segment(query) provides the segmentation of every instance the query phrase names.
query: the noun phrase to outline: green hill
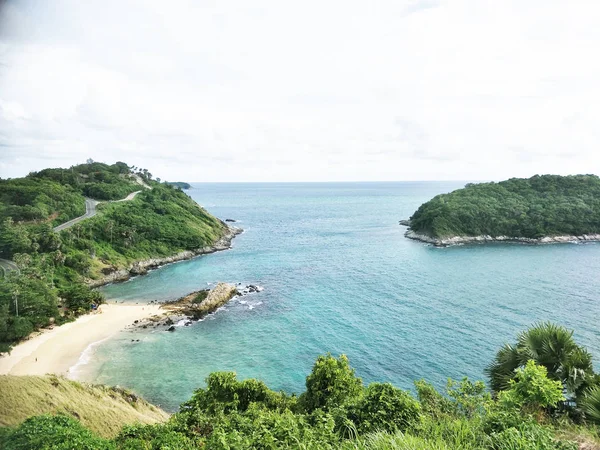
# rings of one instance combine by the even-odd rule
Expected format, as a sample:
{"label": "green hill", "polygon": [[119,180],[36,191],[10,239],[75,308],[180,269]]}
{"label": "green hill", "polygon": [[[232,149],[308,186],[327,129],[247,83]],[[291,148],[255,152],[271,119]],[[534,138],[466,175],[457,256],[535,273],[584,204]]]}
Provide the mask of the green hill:
{"label": "green hill", "polygon": [[410,227],[413,232],[430,238],[469,237],[482,236],[537,239],[545,237],[562,236],[580,236],[600,233],[600,178],[593,175],[563,176],[545,175],[524,179],[511,179],[497,183],[468,184],[465,188],[437,196],[420,206],[410,219]]}
{"label": "green hill", "polygon": [[[133,170],[121,161],[112,165],[91,162],[66,169],[46,169],[23,178],[0,180],[0,258],[14,261],[20,267],[20,272],[13,271],[0,278],[0,352],[8,350],[12,344],[27,336],[35,329],[53,323],[59,324],[89,310],[91,304],[103,301],[101,294],[88,288],[89,283],[116,271],[127,269],[136,261],[172,256],[185,251],[192,251],[213,245],[229,231],[226,225],[208,213],[178,188],[151,179],[153,175],[144,169]],[[85,214],[85,196],[104,201],[96,206],[97,214],[56,233],[52,227]],[[136,191],[142,191],[130,201],[107,201],[121,200]]]}
{"label": "green hill", "polygon": [[187,190],[191,188],[191,186],[189,183],[183,182],[167,182],[167,184],[177,187],[184,190]]}

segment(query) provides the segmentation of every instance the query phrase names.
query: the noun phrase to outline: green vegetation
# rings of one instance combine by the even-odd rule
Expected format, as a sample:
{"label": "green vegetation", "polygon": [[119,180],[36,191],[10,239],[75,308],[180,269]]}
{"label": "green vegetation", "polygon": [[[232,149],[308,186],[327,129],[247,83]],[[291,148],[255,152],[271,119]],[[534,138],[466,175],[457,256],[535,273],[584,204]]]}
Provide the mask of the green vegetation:
{"label": "green vegetation", "polygon": [[[126,425],[113,439],[103,439],[93,434],[70,416],[36,416],[0,434],[0,443],[5,449],[48,448],[167,449],[327,449],[359,450],[366,449],[447,450],[570,450],[599,448],[599,383],[592,384],[575,400],[567,401],[569,380],[556,367],[564,365],[565,351],[559,350],[553,355],[547,351],[543,363],[555,368],[554,374],[534,358],[522,359],[513,372],[511,378],[493,393],[487,392],[484,382],[472,382],[466,378],[459,382],[449,380],[445,393],[440,393],[430,384],[422,380],[415,383],[416,397],[387,383],[373,383],[365,387],[343,355],[338,358],[328,355],[319,357],[306,380],[306,391],[298,396],[272,391],[263,383],[253,379],[240,381],[230,372],[213,373],[207,379],[205,388],[197,390],[167,422],[150,425]],[[570,332],[554,325],[541,324],[520,335],[552,342],[558,336],[573,337]]]}
{"label": "green vegetation", "polygon": [[186,190],[191,188],[192,187],[189,183],[183,182],[167,182],[165,183],[181,189]]}
{"label": "green vegetation", "polygon": [[0,427],[17,426],[29,417],[42,414],[65,415],[78,419],[83,425],[99,435],[108,438],[115,437],[120,431],[124,424],[134,424],[138,423],[149,424],[164,422],[169,418],[168,414],[132,393],[120,388],[113,388],[100,385],[91,385],[80,383],[51,375],[43,376],[15,376],[5,375],[0,377]]}
{"label": "green vegetation", "polygon": [[523,179],[512,179],[497,183],[468,184],[465,188],[446,194],[439,195],[420,206],[410,219],[410,226],[413,231],[436,238],[459,236],[479,236],[483,235],[534,238],[565,235],[574,236],[600,233],[600,178],[593,175],[561,176],[546,175]]}
{"label": "green vegetation", "polygon": [[[0,352],[10,350],[12,344],[29,335],[33,330],[54,323],[59,324],[89,310],[93,304],[102,303],[102,295],[86,286],[90,280],[96,280],[119,269],[128,269],[135,261],[174,255],[180,251],[193,250],[211,245],[224,235],[224,225],[200,207],[179,189],[152,180],[152,175],[145,169],[131,168],[121,162],[111,165],[91,161],[68,169],[46,169],[19,179],[0,180],[0,258],[13,260],[20,269],[20,273],[11,272],[0,278]],[[122,199],[132,192],[143,190],[132,201],[100,203],[97,208],[98,214],[58,233],[52,231],[54,226],[85,213],[84,196],[107,200]],[[152,189],[143,188],[137,181],[144,183]]]}

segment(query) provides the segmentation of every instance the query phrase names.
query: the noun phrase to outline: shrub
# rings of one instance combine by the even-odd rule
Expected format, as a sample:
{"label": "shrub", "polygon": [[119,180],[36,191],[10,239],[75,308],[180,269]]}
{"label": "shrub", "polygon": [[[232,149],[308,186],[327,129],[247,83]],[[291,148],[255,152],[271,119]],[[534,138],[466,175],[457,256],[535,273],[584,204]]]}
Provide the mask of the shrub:
{"label": "shrub", "polygon": [[8,450],[45,450],[49,449],[56,450],[69,450],[73,449],[84,450],[111,450],[115,448],[113,444],[96,436],[76,420],[66,416],[57,416],[43,415],[33,417],[28,419],[15,429],[4,436],[1,448]]}
{"label": "shrub", "polygon": [[323,356],[319,356],[306,380],[306,392],[302,394],[299,400],[302,406],[307,412],[311,412],[318,408],[326,410],[332,408],[341,406],[359,397],[363,390],[362,379],[355,376],[354,371],[349,365],[348,358],[342,354],[338,359],[328,354]]}
{"label": "shrub", "polygon": [[548,379],[546,368],[536,364],[533,360],[529,360],[524,368],[519,368],[516,372],[515,378],[510,381],[510,389],[499,394],[499,403],[511,407],[515,407],[533,413],[549,407],[555,407],[561,401],[565,399],[562,392],[562,386],[561,382]]}
{"label": "shrub", "polygon": [[391,432],[408,430],[417,426],[420,420],[420,404],[409,393],[395,387],[389,383],[373,383],[368,386],[363,397],[354,405],[349,408],[348,418],[354,423],[360,433],[365,433],[377,431],[384,431]]}

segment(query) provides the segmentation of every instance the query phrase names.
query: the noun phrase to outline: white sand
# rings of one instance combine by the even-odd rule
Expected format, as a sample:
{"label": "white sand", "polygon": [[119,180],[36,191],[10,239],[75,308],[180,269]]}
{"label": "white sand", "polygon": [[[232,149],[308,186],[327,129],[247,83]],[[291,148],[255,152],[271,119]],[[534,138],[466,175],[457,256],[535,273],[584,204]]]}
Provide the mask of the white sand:
{"label": "white sand", "polygon": [[23,375],[43,375],[49,373],[66,375],[69,369],[76,364],[83,352],[91,344],[109,338],[136,320],[163,313],[158,305],[126,305],[106,304],[101,306],[98,312],[79,317],[76,321],[44,331],[19,344],[12,350],[11,354],[0,357],[0,374]]}

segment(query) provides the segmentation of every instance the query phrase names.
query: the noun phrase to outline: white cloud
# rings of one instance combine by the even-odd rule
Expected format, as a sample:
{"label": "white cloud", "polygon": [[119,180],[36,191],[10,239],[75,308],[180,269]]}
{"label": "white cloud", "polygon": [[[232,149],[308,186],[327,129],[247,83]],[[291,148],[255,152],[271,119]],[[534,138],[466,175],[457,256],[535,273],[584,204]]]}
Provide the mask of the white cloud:
{"label": "white cloud", "polygon": [[600,28],[600,5],[588,1],[444,0],[285,2],[270,0],[217,2],[134,0],[78,2],[74,0],[15,0],[3,3],[0,22],[0,176],[18,176],[49,165],[69,165],[90,158],[108,161],[122,160],[145,167],[162,178],[201,181],[496,179],[540,173],[598,173],[600,82]]}

